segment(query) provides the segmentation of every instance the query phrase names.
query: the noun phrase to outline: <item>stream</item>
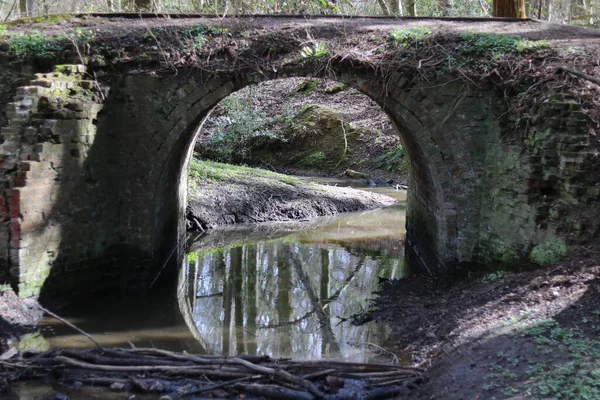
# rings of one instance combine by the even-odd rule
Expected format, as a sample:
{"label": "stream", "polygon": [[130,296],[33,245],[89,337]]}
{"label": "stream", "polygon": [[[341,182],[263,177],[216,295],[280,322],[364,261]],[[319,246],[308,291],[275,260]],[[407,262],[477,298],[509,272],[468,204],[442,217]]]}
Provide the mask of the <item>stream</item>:
{"label": "stream", "polygon": [[[94,298],[94,302],[80,302],[61,310],[61,315],[95,337],[105,347],[128,347],[130,342],[139,347],[158,347],[176,351],[229,355],[244,354],[265,354],[275,357],[292,357],[296,359],[332,359],[357,362],[374,361],[383,354],[389,332],[385,325],[372,323],[356,326],[351,323],[352,316],[368,308],[370,299],[378,288],[380,278],[388,279],[399,278],[405,274],[403,262],[403,242],[406,192],[387,187],[371,188],[358,184],[361,188],[389,195],[397,199],[399,203],[389,208],[342,214],[301,223],[272,223],[218,228],[196,238],[180,269],[176,284],[165,284],[144,294],[132,296],[112,295]],[[94,344],[57,320],[46,318],[41,323],[41,337],[24,338],[23,346],[38,347],[86,348]],[[348,185],[349,181],[319,178],[319,182]]]}

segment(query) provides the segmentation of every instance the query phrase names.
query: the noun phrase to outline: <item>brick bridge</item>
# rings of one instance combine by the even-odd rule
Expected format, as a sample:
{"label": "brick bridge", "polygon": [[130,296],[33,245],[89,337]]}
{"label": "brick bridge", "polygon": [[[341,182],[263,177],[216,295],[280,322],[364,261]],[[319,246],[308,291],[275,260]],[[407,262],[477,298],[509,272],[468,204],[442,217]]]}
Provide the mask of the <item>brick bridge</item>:
{"label": "brick bridge", "polygon": [[[533,248],[546,249],[558,244],[553,217],[566,215],[564,209],[584,196],[596,199],[598,194],[587,189],[583,178],[589,171],[588,121],[579,104],[560,96],[539,106],[527,129],[534,133],[535,143],[514,140],[514,125],[505,122],[512,116],[501,91],[488,84],[469,83],[457,73],[442,74],[427,80],[399,71],[387,73],[350,64],[324,65],[323,61],[289,62],[282,58],[268,71],[249,68],[240,60],[226,72],[175,66],[165,69],[117,60],[111,66],[75,64],[43,67],[11,63],[8,55],[0,61],[11,74],[11,102],[3,104],[9,124],[1,128],[0,165],[5,184],[0,199],[3,215],[0,227],[0,256],[23,296],[60,292],[76,293],[116,285],[146,285],[169,258],[176,261],[182,250],[176,245],[185,236],[186,167],[203,119],[220,100],[245,86],[271,79],[295,76],[328,77],[358,89],[379,104],[397,128],[410,163],[410,184],[407,212],[407,258],[432,272],[445,273],[497,262],[510,263],[527,258]],[[388,25],[364,30],[365,38],[375,29],[388,30],[406,22],[386,21]],[[310,20],[286,21],[290,24],[300,24],[303,31]],[[354,22],[355,31],[371,21]],[[333,36],[348,34],[340,29]],[[330,32],[321,40],[330,40]]]}

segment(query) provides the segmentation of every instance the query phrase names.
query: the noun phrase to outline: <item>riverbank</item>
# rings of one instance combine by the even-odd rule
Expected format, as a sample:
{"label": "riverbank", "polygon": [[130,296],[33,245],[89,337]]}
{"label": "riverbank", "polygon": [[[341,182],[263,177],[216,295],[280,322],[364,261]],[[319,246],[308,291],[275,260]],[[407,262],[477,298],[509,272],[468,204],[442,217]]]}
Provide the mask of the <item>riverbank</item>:
{"label": "riverbank", "polygon": [[429,372],[425,384],[402,398],[411,399],[531,399],[554,398],[583,399],[600,398],[600,264],[597,260],[600,245],[588,246],[572,246],[570,257],[562,263],[532,271],[518,272],[499,271],[479,277],[459,281],[449,287],[443,287],[433,279],[418,277],[388,283],[375,301],[374,308],[361,322],[369,320],[385,321],[393,329],[397,347],[412,355],[414,365],[426,368]]}
{"label": "riverbank", "polygon": [[10,345],[19,341],[20,336],[27,333],[34,332],[36,324],[42,316],[42,312],[39,308],[36,300],[32,298],[28,299],[23,299],[19,298],[8,284],[0,284],[0,355],[7,351]]}
{"label": "riverbank", "polygon": [[389,206],[395,203],[394,199],[384,195],[343,187],[321,185],[298,178],[263,170],[205,161],[191,160],[188,185],[188,205],[186,216],[189,230],[204,230],[212,227],[240,223],[254,223],[272,221],[306,221],[321,216],[332,215],[343,212],[357,211]]}

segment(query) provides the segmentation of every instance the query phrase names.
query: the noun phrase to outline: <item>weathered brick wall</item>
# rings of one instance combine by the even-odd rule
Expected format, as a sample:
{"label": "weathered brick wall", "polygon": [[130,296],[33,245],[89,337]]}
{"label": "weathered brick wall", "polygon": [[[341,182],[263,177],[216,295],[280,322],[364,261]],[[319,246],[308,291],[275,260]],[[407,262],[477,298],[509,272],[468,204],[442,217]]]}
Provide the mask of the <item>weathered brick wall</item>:
{"label": "weathered brick wall", "polygon": [[[31,67],[27,65],[10,65],[4,57],[0,54],[0,145],[4,140],[2,134],[2,130],[8,125],[7,112],[8,104],[13,101],[18,87],[26,84],[31,80],[32,76]],[[8,198],[6,190],[10,190],[10,176],[0,175],[0,278],[5,279],[10,276],[9,265],[9,253],[10,225],[10,199]],[[4,168],[4,158],[0,157],[0,168]]]}
{"label": "weathered brick wall", "polygon": [[[212,107],[233,91],[269,78],[316,73],[305,67],[280,71],[277,76],[248,73],[220,77],[182,70],[175,75],[149,75],[115,72],[104,79],[109,90],[97,90],[98,82],[86,81],[79,69],[65,68],[51,75],[40,75],[28,86],[20,88],[10,111],[10,127],[2,131],[6,141],[0,151],[7,163],[4,169],[14,188],[7,192],[11,215],[9,240],[11,271],[23,295],[88,288],[99,285],[121,285],[129,279],[145,287],[168,260],[177,261],[184,232],[186,166],[200,124]],[[490,87],[475,87],[449,76],[439,76],[436,82],[426,82],[398,73],[384,79],[369,71],[337,70],[336,79],[363,91],[381,105],[398,129],[410,161],[410,186],[407,215],[408,259],[431,272],[445,273],[489,263],[513,262],[527,257],[532,248],[555,240],[551,217],[565,210],[570,198],[578,198],[586,188],[580,181],[586,170],[587,126],[578,106],[558,100],[539,110],[540,119],[530,122],[528,140],[516,139],[501,117],[506,111],[501,95]]]}
{"label": "weathered brick wall", "polygon": [[4,141],[0,148],[3,159],[2,173],[10,179],[10,188],[4,192],[10,205],[9,258],[11,274],[18,284],[20,295],[25,296],[39,293],[42,286],[73,287],[85,291],[83,276],[88,283],[93,276],[95,259],[103,259],[115,242],[114,221],[106,211],[113,207],[109,199],[110,179],[93,159],[104,158],[101,140],[97,141],[94,121],[101,107],[101,94],[96,90],[94,82],[82,79],[84,66],[59,66],[54,73],[38,74],[29,85],[18,88],[14,102],[8,105],[9,126],[1,131]]}

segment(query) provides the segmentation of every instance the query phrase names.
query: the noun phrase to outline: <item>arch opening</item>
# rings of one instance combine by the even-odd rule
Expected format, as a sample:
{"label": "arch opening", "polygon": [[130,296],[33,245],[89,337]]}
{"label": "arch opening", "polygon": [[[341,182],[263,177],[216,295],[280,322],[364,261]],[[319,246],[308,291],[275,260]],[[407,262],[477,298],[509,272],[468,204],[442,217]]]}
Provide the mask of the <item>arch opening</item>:
{"label": "arch opening", "polygon": [[[439,217],[440,204],[445,204],[439,186],[435,181],[427,161],[431,156],[424,153],[423,144],[419,140],[418,136],[412,133],[410,125],[403,116],[399,115],[387,96],[375,95],[377,89],[364,84],[360,85],[356,77],[343,80],[338,77],[328,81],[323,81],[310,75],[300,74],[277,79],[269,79],[265,77],[258,85],[277,85],[277,82],[293,81],[295,85],[305,85],[308,82],[324,82],[325,86],[329,84],[329,89],[342,85],[353,92],[350,96],[366,96],[370,109],[377,109],[390,126],[388,129],[399,139],[407,161],[407,177],[410,182],[409,189],[408,221],[412,220],[417,228],[412,230],[409,225],[407,234],[410,247],[407,260],[418,268],[436,274],[446,261],[435,256],[438,244],[436,243],[441,229],[446,225]],[[184,230],[181,224],[184,208],[188,197],[183,189],[186,185],[186,172],[198,139],[203,137],[203,129],[214,129],[207,125],[206,119],[212,108],[202,120],[194,134],[188,141],[179,181],[180,213],[179,217],[180,223],[179,231],[181,236]],[[258,82],[254,79],[249,82],[245,81],[239,82],[231,93],[238,94],[256,86]],[[317,152],[320,148],[318,143],[312,150]],[[411,207],[415,207],[415,212],[411,213]],[[221,101],[232,95],[226,95]],[[257,160],[247,159],[251,163]],[[441,245],[448,246],[448,242]],[[300,91],[305,89],[299,86]]]}
{"label": "arch opening", "polygon": [[[242,73],[218,76],[183,69],[175,76],[158,76],[134,74],[116,74],[112,79],[107,96],[92,103],[76,103],[63,120],[43,119],[51,105],[39,101],[39,90],[24,88],[18,98],[40,112],[31,132],[38,138],[47,131],[64,142],[33,145],[36,159],[21,167],[51,168],[54,161],[68,162],[61,171],[49,173],[49,179],[70,177],[69,183],[48,187],[49,211],[29,209],[21,220],[36,226],[35,231],[20,235],[19,241],[51,243],[42,250],[53,257],[34,260],[14,251],[14,275],[21,286],[34,279],[30,291],[64,292],[64,287],[92,280],[123,285],[131,271],[141,271],[151,283],[159,271],[180,258],[185,237],[185,197],[183,181],[198,128],[213,107],[230,94],[252,84],[285,77],[323,78],[324,70],[302,66],[273,74]],[[501,152],[489,153],[488,148],[499,143],[497,95],[492,89],[471,87],[456,80],[440,77],[440,84],[420,81],[397,73],[385,77],[348,66],[330,72],[329,78],[353,88],[369,97],[382,109],[399,132],[409,164],[409,185],[407,239],[414,262],[433,273],[451,271],[458,263],[478,262],[482,194],[485,189],[485,166],[492,157],[503,157]],[[135,278],[138,287],[148,287],[148,282]],[[100,277],[88,272],[102,270]],[[25,191],[34,189],[25,182]],[[94,219],[103,222],[100,230]],[[99,262],[84,265],[93,258]],[[59,73],[51,79],[62,79]]]}

